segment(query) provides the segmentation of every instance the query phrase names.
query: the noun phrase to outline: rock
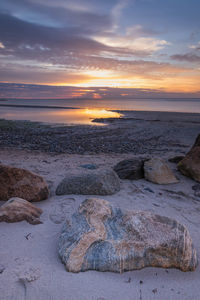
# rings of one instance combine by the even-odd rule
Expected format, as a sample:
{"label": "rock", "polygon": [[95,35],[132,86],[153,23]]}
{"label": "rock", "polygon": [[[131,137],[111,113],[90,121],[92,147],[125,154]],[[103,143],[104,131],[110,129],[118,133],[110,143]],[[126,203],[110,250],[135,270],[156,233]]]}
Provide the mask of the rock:
{"label": "rock", "polygon": [[195,143],[191,149],[187,154],[183,160],[179,162],[178,167],[178,168],[182,174],[191,178],[197,181],[198,182],[200,182],[200,134],[199,134],[195,142]]}
{"label": "rock", "polygon": [[25,220],[31,224],[35,225],[36,224],[40,224],[42,223],[39,218],[42,213],[42,211],[40,208],[36,207],[32,204],[25,200],[21,198],[14,197],[10,199],[5,203],[5,204],[0,207],[0,222],[6,222],[10,223],[17,222]]}
{"label": "rock", "polygon": [[135,180],[139,179],[144,178],[144,172],[143,168],[145,159],[136,158],[132,158],[134,159],[126,159],[120,162],[114,166],[114,170],[118,175],[121,179],[126,179]]}
{"label": "rock", "polygon": [[176,164],[180,162],[185,156],[184,156],[178,155],[180,156],[171,157],[173,158],[168,159],[169,162],[176,163]]}
{"label": "rock", "polygon": [[0,164],[0,187],[1,185],[0,194],[0,200],[6,201],[12,197],[24,198],[28,201],[38,201],[43,200],[48,198],[49,192],[47,184],[42,177],[24,169],[7,166]]}
{"label": "rock", "polygon": [[80,206],[77,212],[72,216],[71,220],[67,220],[64,224],[60,238],[59,245],[59,254],[63,263],[65,264],[67,271],[76,272],[91,270],[119,272],[134,270],[149,267],[178,268],[183,271],[194,271],[197,265],[197,256],[191,238],[187,229],[176,221],[164,216],[156,215],[146,211],[123,211],[119,208],[111,206],[109,202],[102,199],[86,199]]}
{"label": "rock", "polygon": [[78,174],[79,175],[73,174],[68,174],[58,186],[56,190],[56,195],[72,194],[95,195],[110,195],[115,193],[120,190],[120,184],[119,179],[115,172],[111,170],[97,170],[99,171],[83,170],[85,171]]}
{"label": "rock", "polygon": [[166,184],[177,183],[178,181],[167,164],[166,165],[165,161],[159,158],[153,158],[144,162],[144,169],[145,179],[154,183],[161,184]]}
{"label": "rock", "polygon": [[144,190],[149,192],[154,193],[154,192],[151,188],[147,187],[144,187]]}
{"label": "rock", "polygon": [[200,197],[200,184],[195,184],[197,185],[192,186],[193,191],[194,189],[194,194],[196,197]]}
{"label": "rock", "polygon": [[80,165],[81,169],[82,168],[93,170],[98,168],[96,165],[92,164],[83,164],[85,165]]}

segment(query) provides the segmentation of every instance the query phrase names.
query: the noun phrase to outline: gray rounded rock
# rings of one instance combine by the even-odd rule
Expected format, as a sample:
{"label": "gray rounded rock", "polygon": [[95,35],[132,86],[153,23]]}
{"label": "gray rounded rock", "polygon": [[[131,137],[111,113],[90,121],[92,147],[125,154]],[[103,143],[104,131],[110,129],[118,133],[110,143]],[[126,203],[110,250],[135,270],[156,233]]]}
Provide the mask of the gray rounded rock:
{"label": "gray rounded rock", "polygon": [[94,195],[112,195],[120,190],[120,184],[119,179],[115,172],[111,170],[97,170],[93,171],[89,170],[84,170],[86,171],[76,174],[68,174],[57,187],[56,192],[57,195],[73,194]]}

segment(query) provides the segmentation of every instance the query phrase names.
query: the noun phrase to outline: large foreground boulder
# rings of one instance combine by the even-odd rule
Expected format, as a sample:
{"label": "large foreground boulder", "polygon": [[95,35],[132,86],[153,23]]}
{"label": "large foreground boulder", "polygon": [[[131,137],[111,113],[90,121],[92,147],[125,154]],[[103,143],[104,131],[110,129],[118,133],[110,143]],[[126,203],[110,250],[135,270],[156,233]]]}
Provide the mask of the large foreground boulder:
{"label": "large foreground boulder", "polygon": [[123,211],[119,208],[112,207],[109,202],[101,199],[86,199],[80,206],[77,212],[73,215],[71,220],[67,220],[64,226],[60,237],[59,248],[59,253],[62,261],[65,265],[68,272],[77,272],[91,270],[120,272],[133,270],[151,266],[156,267],[170,268],[172,267],[181,269],[183,271],[194,271],[197,265],[197,259],[196,252],[193,247],[191,238],[187,229],[176,221],[163,216],[155,215],[149,212],[141,211]]}
{"label": "large foreground boulder", "polygon": [[145,179],[147,179],[147,180],[157,184],[166,184],[177,183],[178,181],[176,177],[174,175],[172,171],[162,158],[153,158],[144,162],[144,169]]}
{"label": "large foreground boulder", "polygon": [[10,223],[17,222],[25,220],[31,224],[33,224],[33,225],[42,223],[39,218],[42,212],[43,211],[39,208],[35,207],[34,205],[29,202],[25,200],[20,198],[15,197],[10,199],[5,203],[5,204],[0,207],[0,222],[6,222]]}
{"label": "large foreground boulder", "polygon": [[44,200],[48,198],[49,192],[47,184],[42,177],[24,169],[7,166],[0,164],[0,200],[6,201],[12,197],[17,197],[26,199],[28,201],[37,201]]}
{"label": "large foreground boulder", "polygon": [[120,184],[119,179],[115,172],[111,170],[97,170],[93,171],[89,170],[85,170],[85,171],[78,174],[68,174],[58,186],[56,190],[56,195],[72,194],[95,195],[110,195],[115,193],[120,190]]}
{"label": "large foreground boulder", "polygon": [[195,142],[195,143],[191,149],[187,154],[184,159],[179,162],[178,167],[182,174],[191,178],[197,181],[198,182],[200,182],[200,134],[199,134]]}
{"label": "large foreground boulder", "polygon": [[144,177],[144,172],[143,168],[145,159],[136,158],[132,158],[134,159],[126,159],[120,162],[114,166],[114,170],[118,175],[121,179],[125,179],[134,180],[140,179]]}

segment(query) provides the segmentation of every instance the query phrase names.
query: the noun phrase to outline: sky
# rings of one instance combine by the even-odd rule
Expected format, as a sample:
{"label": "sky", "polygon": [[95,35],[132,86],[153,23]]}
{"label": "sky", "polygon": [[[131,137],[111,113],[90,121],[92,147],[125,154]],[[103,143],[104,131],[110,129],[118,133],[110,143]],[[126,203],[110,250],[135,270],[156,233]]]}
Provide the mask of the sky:
{"label": "sky", "polygon": [[99,99],[105,97],[127,97],[147,95],[168,95],[200,97],[200,1],[195,0],[86,0],[0,0],[0,97],[48,97],[52,95],[56,97],[90,97]]}

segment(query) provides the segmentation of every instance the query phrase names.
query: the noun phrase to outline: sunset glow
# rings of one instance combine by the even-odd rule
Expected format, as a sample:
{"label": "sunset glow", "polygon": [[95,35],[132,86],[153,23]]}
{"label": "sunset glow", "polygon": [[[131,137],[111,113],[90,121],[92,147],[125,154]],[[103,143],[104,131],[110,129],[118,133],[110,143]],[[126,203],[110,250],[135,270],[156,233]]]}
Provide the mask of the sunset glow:
{"label": "sunset glow", "polygon": [[[141,0],[135,1],[119,0],[103,1],[79,0],[74,2],[61,0],[56,4],[49,0],[44,3],[40,0],[35,1],[29,0],[24,1],[20,0],[17,5],[13,0],[2,0],[0,6],[1,10],[0,17],[0,80],[2,84],[0,90],[0,97],[8,96],[5,84],[10,82],[9,90],[15,89],[15,84],[22,84],[15,97],[25,96],[27,88],[26,84],[37,84],[39,94],[40,85],[55,86],[57,90],[61,87],[69,87],[67,94],[63,92],[62,97],[68,97],[72,98],[89,96],[87,91],[80,92],[79,88],[120,88],[119,99],[121,94],[126,94],[126,89],[134,90],[129,95],[136,89],[141,89],[141,96],[143,96],[143,90],[162,92],[164,97],[166,93],[189,93],[193,97],[199,97],[200,93],[199,83],[200,79],[200,36],[199,29],[200,25],[199,16],[200,4],[195,1],[179,0],[175,1]],[[99,94],[95,89],[94,94],[90,91],[91,98],[98,99],[108,95]],[[70,87],[78,88],[73,93],[69,92]],[[41,88],[40,95],[42,99],[45,95]],[[50,88],[47,96],[51,95]],[[178,15],[173,11],[180,11]]]}

